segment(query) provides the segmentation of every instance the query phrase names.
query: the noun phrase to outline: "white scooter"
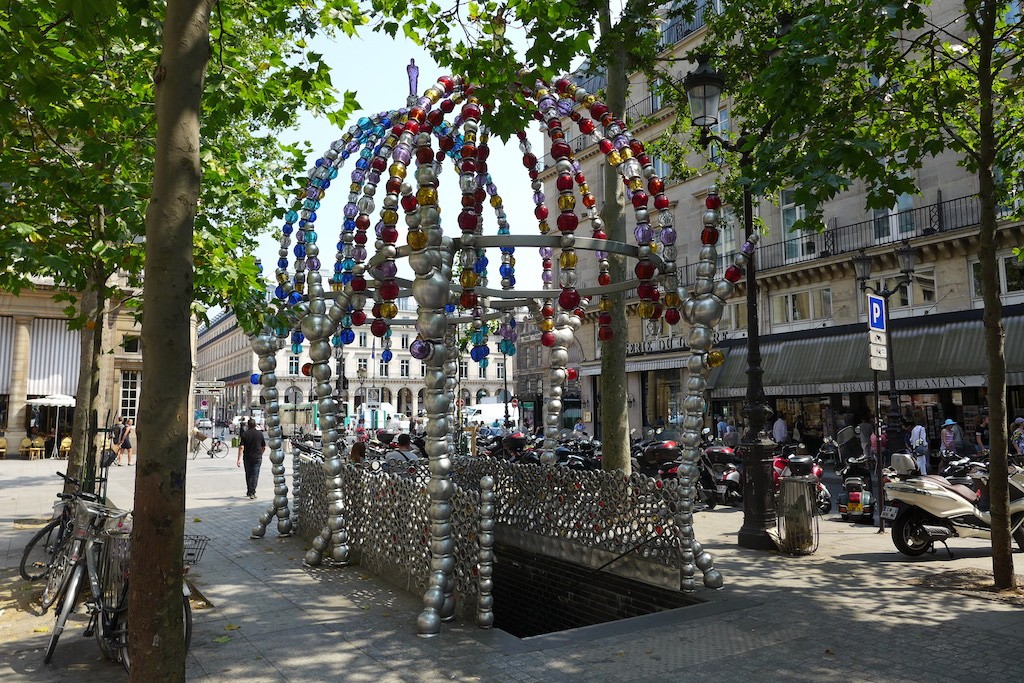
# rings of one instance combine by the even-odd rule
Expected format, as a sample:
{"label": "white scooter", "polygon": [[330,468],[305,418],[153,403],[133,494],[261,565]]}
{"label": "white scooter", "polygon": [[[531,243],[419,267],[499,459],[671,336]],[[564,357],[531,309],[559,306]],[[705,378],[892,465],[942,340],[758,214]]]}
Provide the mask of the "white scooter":
{"label": "white scooter", "polygon": [[[991,517],[988,511],[980,508],[981,496],[978,491],[961,484],[953,484],[938,475],[920,475],[913,457],[905,453],[893,453],[891,467],[897,478],[885,484],[886,503],[881,517],[892,521],[892,538],[897,549],[906,556],[916,557],[933,550],[934,542],[942,543],[952,559],[946,540],[951,536],[990,539]],[[1009,489],[1011,530],[1014,540],[1024,551],[1024,470],[1010,465]],[[976,467],[971,475],[983,487],[987,487],[988,473],[984,467]]]}

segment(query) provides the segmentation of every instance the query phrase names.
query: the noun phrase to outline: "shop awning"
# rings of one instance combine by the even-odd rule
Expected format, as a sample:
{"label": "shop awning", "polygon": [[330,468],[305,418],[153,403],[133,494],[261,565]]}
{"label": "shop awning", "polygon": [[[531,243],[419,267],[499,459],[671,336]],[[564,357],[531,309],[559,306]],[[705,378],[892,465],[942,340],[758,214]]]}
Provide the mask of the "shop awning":
{"label": "shop awning", "polygon": [[[642,357],[626,361],[626,373],[635,372],[674,369],[685,368],[689,355],[674,354],[669,356]],[[580,376],[595,376],[601,374],[601,366],[599,362],[583,366],[579,370]]]}
{"label": "shop awning", "polygon": [[[762,342],[761,349],[765,391],[767,395],[806,395],[871,391],[873,374],[869,367],[868,335],[866,329],[861,332],[837,334]],[[918,326],[895,330],[893,339],[897,387],[902,391],[929,391],[985,385],[988,371],[982,322],[978,320],[949,322],[931,327]],[[745,394],[747,359],[744,345],[731,348],[712,392],[714,398],[740,397]],[[1006,318],[1006,358],[1009,384],[1024,384],[1024,317]],[[879,376],[881,391],[888,391],[887,374]]]}

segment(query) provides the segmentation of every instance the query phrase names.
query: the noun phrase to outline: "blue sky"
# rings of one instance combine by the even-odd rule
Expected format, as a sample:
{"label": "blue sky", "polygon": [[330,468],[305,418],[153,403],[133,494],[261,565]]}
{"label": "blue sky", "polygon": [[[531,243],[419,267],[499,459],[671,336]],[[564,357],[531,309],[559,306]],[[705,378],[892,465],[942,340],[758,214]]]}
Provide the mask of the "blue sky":
{"label": "blue sky", "polygon": [[[341,129],[336,128],[324,118],[303,114],[296,129],[283,137],[287,140],[311,142],[313,150],[308,167],[360,117],[404,106],[408,92],[406,67],[413,58],[420,69],[418,89],[419,95],[445,73],[419,46],[404,38],[393,39],[364,27],[361,37],[330,40],[322,38],[314,43],[314,50],[323,53],[332,70],[332,81],[339,92],[354,91],[360,108]],[[493,178],[499,189],[513,234],[538,234],[531,189],[518,146],[514,140],[507,145],[492,137],[489,165]],[[321,273],[328,277],[333,266],[336,244],[342,220],[342,210],[347,198],[347,184],[352,167],[350,162],[340,169],[339,177],[328,191],[318,212],[317,224],[321,247]],[[440,177],[442,224],[445,234],[456,236],[459,232],[455,221],[461,205],[457,179],[449,165]],[[521,248],[516,251],[517,287],[521,289],[540,289],[540,259],[535,248]],[[266,275],[271,277],[278,258],[279,242],[269,234],[262,238],[256,255],[263,260]],[[497,270],[500,263],[500,254],[496,248],[488,251],[490,286],[501,286]],[[538,158],[543,155],[542,136],[534,126],[528,133]],[[484,234],[496,234],[497,226],[493,213],[485,212]],[[405,245],[405,222],[399,221],[399,244]],[[411,276],[411,271],[404,262],[399,262],[400,275]],[[379,209],[382,189],[375,196]]]}

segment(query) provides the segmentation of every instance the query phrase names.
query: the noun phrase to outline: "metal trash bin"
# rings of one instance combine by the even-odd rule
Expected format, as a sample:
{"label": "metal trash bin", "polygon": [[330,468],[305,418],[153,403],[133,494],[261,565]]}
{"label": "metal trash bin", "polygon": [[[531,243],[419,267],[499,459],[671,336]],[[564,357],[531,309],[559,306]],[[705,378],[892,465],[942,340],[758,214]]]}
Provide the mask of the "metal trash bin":
{"label": "metal trash bin", "polygon": [[783,478],[780,482],[780,491],[777,503],[777,524],[780,550],[792,554],[811,554],[817,550],[819,539],[818,517],[815,512],[818,479],[813,476],[794,476]]}

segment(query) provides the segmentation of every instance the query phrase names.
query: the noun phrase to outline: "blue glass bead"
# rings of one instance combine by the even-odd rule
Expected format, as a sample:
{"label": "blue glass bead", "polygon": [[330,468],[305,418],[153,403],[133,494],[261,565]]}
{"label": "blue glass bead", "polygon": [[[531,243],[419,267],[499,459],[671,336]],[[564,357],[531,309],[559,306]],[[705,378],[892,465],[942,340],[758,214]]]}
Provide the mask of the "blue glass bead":
{"label": "blue glass bead", "polygon": [[305,233],[305,242],[308,244],[315,243],[317,240],[317,233],[313,230],[307,230]]}
{"label": "blue glass bead", "polygon": [[510,282],[510,287],[514,287],[516,283],[516,279],[515,277],[512,277],[508,278]]}
{"label": "blue glass bead", "polygon": [[508,323],[511,328],[513,329],[517,326],[517,322],[515,318],[511,318]]}
{"label": "blue glass bead", "polygon": [[285,215],[285,223],[295,223],[299,217],[297,212],[293,210],[289,210]]}
{"label": "blue glass bead", "polygon": [[317,215],[314,210],[313,212],[311,212],[307,220],[308,223],[314,223],[317,219]]}
{"label": "blue glass bead", "polygon": [[302,218],[298,223],[300,229],[304,228],[306,226],[307,222],[305,218]]}
{"label": "blue glass bead", "polygon": [[351,217],[346,219],[343,223],[343,228],[347,231],[351,231],[355,230],[356,226],[354,219],[354,215]]}
{"label": "blue glass bead", "polygon": [[352,325],[352,320],[350,315],[346,314],[347,315],[343,315],[340,321],[340,325],[344,328],[350,328]]}
{"label": "blue glass bead", "polygon": [[341,336],[340,334],[337,334],[332,337],[332,344],[334,347],[338,347],[342,345],[342,341]]}
{"label": "blue glass bead", "polygon": [[275,296],[279,299],[284,300],[287,296],[287,294],[283,287],[284,286],[278,286],[275,290]]}
{"label": "blue glass bead", "polygon": [[337,177],[338,173],[338,169],[333,167],[332,167],[328,173],[327,179],[332,180]]}
{"label": "blue glass bead", "polygon": [[489,362],[487,358],[482,358],[479,362],[479,366],[482,368],[486,368],[489,366]]}
{"label": "blue glass bead", "polygon": [[258,273],[262,274],[264,272],[264,268],[262,263],[260,259],[256,259],[256,265]]}
{"label": "blue glass bead", "polygon": [[326,191],[330,186],[331,184],[330,180],[325,180],[322,182],[321,189],[322,189]]}
{"label": "blue glass bead", "polygon": [[502,264],[499,269],[499,272],[502,278],[507,278],[513,275],[514,271],[513,267],[507,264]]}
{"label": "blue glass bead", "polygon": [[291,335],[291,340],[293,344],[300,344],[306,339],[301,331],[293,331]]}
{"label": "blue glass bead", "polygon": [[296,258],[305,258],[305,246],[302,244],[296,244],[293,249],[293,252]]}
{"label": "blue glass bead", "polygon": [[373,127],[373,123],[371,119],[365,116],[359,118],[357,122],[357,126],[363,131],[367,131]]}
{"label": "blue glass bead", "polygon": [[365,170],[369,168],[369,160],[361,158],[356,161],[355,165],[356,169]]}
{"label": "blue glass bead", "polygon": [[288,328],[282,326],[278,326],[274,328],[274,330],[277,337],[283,339],[287,337],[289,332]]}
{"label": "blue glass bead", "polygon": [[389,325],[389,327],[385,330],[385,332],[383,336],[386,340],[387,339],[391,338],[392,334],[392,330]]}
{"label": "blue glass bead", "polygon": [[348,150],[344,150],[340,155],[341,160],[346,160],[350,157],[350,153]]}
{"label": "blue glass bead", "polygon": [[260,382],[260,375],[257,373],[253,373],[250,377],[250,383],[254,385],[258,385]]}
{"label": "blue glass bead", "polygon": [[516,352],[516,348],[513,344],[509,349],[509,350],[505,352],[507,356],[515,356]]}
{"label": "blue glass bead", "polygon": [[345,258],[343,261],[343,265],[346,270],[350,270],[354,267],[355,263],[354,258]]}
{"label": "blue glass bead", "polygon": [[294,227],[292,224],[285,224],[282,228],[282,235],[290,235],[293,233]]}
{"label": "blue glass bead", "polygon": [[342,284],[342,281],[343,277],[341,273],[334,273],[331,278],[332,283]]}
{"label": "blue glass bead", "polygon": [[356,338],[355,332],[351,329],[347,329],[342,332],[343,343],[350,344],[354,342]]}
{"label": "blue glass bead", "polygon": [[372,148],[368,146],[361,150],[360,155],[361,159],[370,159],[374,156],[374,152]]}
{"label": "blue glass bead", "polygon": [[289,265],[289,261],[285,258],[280,258],[277,263],[277,267],[282,269],[287,270],[287,269]]}
{"label": "blue glass bead", "polygon": [[456,306],[453,304],[447,304],[446,303],[445,308],[446,313],[450,314],[456,311]]}
{"label": "blue glass bead", "polygon": [[300,303],[303,297],[301,293],[293,291],[288,295],[288,300],[290,304],[294,305]]}
{"label": "blue glass bead", "polygon": [[470,355],[473,361],[476,362],[482,361],[484,357],[481,351],[482,347],[476,346],[471,350]]}
{"label": "blue glass bead", "polygon": [[302,351],[302,344],[292,344],[291,346],[291,350],[293,354],[300,354]]}
{"label": "blue glass bead", "polygon": [[388,363],[393,359],[393,352],[389,349],[385,349],[381,354],[381,358],[383,362]]}
{"label": "blue glass bead", "polygon": [[342,275],[342,283],[343,285],[347,285],[351,283],[353,279],[353,275],[350,273],[346,273]]}

